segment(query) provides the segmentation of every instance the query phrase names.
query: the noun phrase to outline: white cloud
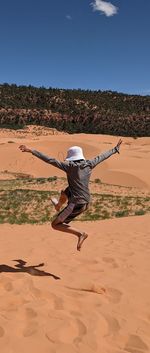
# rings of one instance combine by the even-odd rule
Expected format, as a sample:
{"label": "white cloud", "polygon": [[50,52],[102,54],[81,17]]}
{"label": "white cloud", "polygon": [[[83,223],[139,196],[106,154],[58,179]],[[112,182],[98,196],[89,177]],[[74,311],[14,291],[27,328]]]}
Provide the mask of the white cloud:
{"label": "white cloud", "polygon": [[72,20],[72,18],[69,14],[67,16],[66,14],[66,18],[69,20]]}
{"label": "white cloud", "polygon": [[93,0],[95,1],[91,3],[92,6],[94,11],[99,11],[103,13],[108,17],[115,15],[117,12],[118,8],[111,3],[106,1],[100,0]]}

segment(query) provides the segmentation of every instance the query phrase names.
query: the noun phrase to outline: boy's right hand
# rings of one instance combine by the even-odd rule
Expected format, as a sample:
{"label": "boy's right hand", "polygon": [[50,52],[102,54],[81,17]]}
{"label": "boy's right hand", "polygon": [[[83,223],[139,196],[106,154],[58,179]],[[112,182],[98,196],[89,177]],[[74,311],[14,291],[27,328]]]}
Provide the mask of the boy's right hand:
{"label": "boy's right hand", "polygon": [[24,145],[20,145],[19,148],[22,152],[27,152],[32,153],[32,150],[27,147]]}
{"label": "boy's right hand", "polygon": [[121,143],[122,145],[122,140],[120,138],[116,146],[115,147],[117,153],[119,153],[120,147]]}

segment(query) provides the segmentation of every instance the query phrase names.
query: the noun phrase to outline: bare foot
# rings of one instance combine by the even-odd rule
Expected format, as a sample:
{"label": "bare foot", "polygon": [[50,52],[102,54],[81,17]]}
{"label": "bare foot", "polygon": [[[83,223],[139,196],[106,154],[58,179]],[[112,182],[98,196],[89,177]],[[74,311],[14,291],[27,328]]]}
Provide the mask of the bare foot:
{"label": "bare foot", "polygon": [[80,251],[83,243],[88,236],[88,234],[84,233],[82,233],[80,237],[79,235],[79,237],[77,245],[77,250]]}
{"label": "bare foot", "polygon": [[58,200],[56,198],[52,198],[50,199],[56,210],[57,211],[61,210],[60,209],[60,206]]}

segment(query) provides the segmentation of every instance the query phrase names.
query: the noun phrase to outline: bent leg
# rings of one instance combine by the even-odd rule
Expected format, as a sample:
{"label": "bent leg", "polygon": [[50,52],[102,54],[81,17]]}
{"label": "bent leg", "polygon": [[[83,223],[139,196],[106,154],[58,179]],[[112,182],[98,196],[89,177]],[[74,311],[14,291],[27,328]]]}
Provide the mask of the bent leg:
{"label": "bent leg", "polygon": [[89,235],[84,232],[78,231],[77,229],[72,227],[68,224],[62,223],[57,223],[57,217],[51,224],[53,228],[54,229],[59,230],[59,231],[72,234],[78,237],[77,248],[78,251],[80,251],[83,243],[88,236]]}
{"label": "bent leg", "polygon": [[62,190],[58,201],[56,198],[51,198],[51,200],[57,212],[58,211],[61,209],[61,208],[63,204],[67,202],[68,198],[65,192],[65,191]]}
{"label": "bent leg", "polygon": [[72,203],[70,203],[66,208],[61,211],[53,221],[52,223],[52,227],[57,230],[68,233],[70,233],[78,237],[77,250],[80,251],[83,243],[88,236],[85,232],[78,231],[76,228],[71,227],[68,223],[77,216],[82,213],[86,210],[88,206],[87,204],[83,205],[75,205]]}

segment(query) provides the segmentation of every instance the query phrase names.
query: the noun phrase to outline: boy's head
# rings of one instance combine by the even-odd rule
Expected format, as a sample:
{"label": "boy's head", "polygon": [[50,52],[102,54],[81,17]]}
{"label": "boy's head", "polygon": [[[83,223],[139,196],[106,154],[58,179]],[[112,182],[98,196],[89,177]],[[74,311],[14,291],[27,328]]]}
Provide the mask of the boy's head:
{"label": "boy's head", "polygon": [[67,152],[66,161],[72,161],[85,160],[85,157],[84,157],[82,148],[78,146],[72,146],[74,147],[70,147]]}

